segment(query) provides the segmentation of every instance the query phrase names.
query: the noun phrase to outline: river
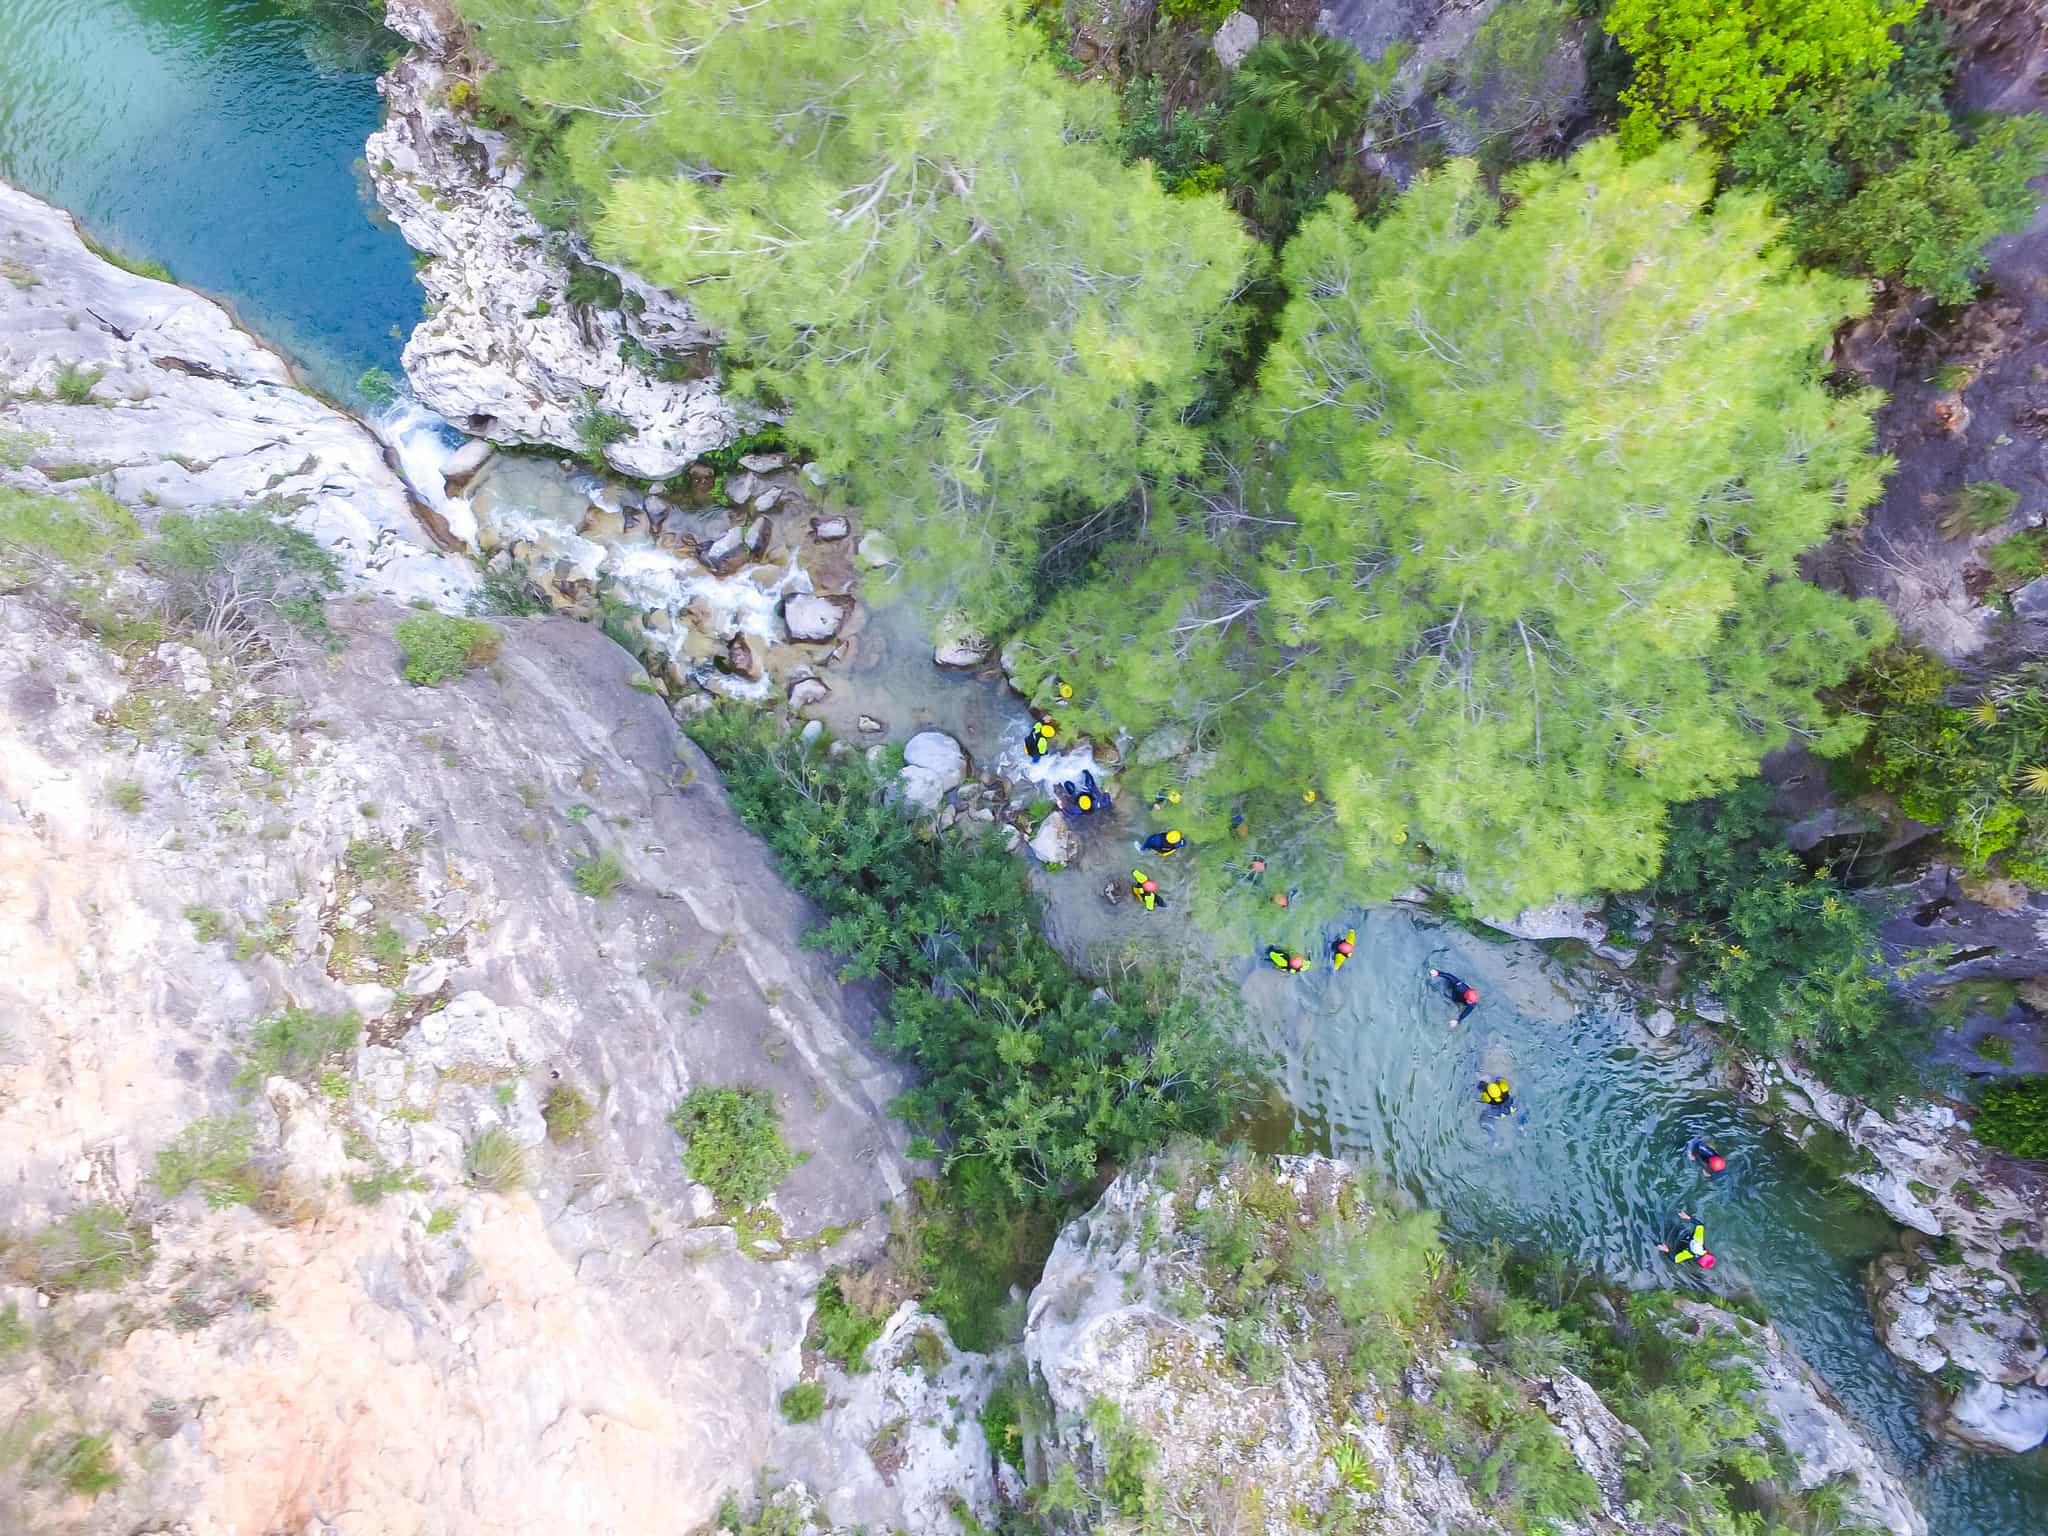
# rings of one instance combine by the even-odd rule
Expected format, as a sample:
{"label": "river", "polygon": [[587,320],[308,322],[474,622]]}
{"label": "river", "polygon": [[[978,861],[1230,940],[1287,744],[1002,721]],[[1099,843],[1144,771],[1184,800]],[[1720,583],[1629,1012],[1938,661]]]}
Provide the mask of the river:
{"label": "river", "polygon": [[[2029,1536],[2048,1510],[2048,1451],[2017,1459],[1975,1456],[1931,1440],[1919,1423],[1919,1379],[1878,1345],[1862,1298],[1863,1267],[1895,1237],[1889,1224],[1821,1187],[1793,1149],[1717,1088],[1705,1046],[1641,1042],[1598,987],[1527,944],[1484,941],[1395,909],[1360,916],[1359,954],[1341,975],[1249,973],[1243,985],[1251,1027],[1278,1057],[1291,1113],[1311,1140],[1385,1171],[1443,1214],[1453,1236],[1549,1247],[1637,1284],[1682,1283],[1653,1247],[1660,1224],[1682,1204],[1705,1218],[1721,1266],[1689,1282],[1751,1293],[1916,1482],[1931,1523],[1940,1536]],[[369,74],[314,66],[294,25],[264,0],[8,0],[0,9],[0,175],[73,211],[103,243],[167,264],[182,281],[223,298],[329,393],[345,397],[364,368],[395,370],[398,347],[421,302],[403,241],[370,219],[354,168],[380,108]],[[869,613],[835,693],[835,709],[881,715],[896,739],[929,726],[957,735],[981,763],[1017,769],[1024,714],[1016,700],[980,679],[933,670],[918,611],[896,603]],[[1090,828],[1087,854],[1071,870],[1042,876],[1056,934],[1071,947],[1185,938],[1177,914],[1104,908],[1101,884],[1129,868],[1130,840],[1145,828],[1135,794],[1112,821]],[[1441,963],[1483,989],[1482,1007],[1457,1031],[1422,973]],[[1481,1071],[1509,1076],[1521,1111],[1491,1132],[1479,1122],[1474,1087]],[[1730,1178],[1709,1190],[1681,1154],[1686,1137],[1708,1133],[1734,1160]]]}

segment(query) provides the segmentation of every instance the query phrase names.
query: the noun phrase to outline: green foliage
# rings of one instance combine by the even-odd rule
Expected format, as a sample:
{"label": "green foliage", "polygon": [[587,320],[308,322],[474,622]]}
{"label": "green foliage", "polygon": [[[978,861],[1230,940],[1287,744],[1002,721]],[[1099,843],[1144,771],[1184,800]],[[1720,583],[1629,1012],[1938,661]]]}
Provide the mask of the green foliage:
{"label": "green foliage", "polygon": [[1953,538],[2000,528],[2007,522],[2019,499],[2018,492],[1998,481],[1976,481],[1966,485],[1952,497],[1940,520],[1940,529],[1945,536]]}
{"label": "green foliage", "polygon": [[526,1150],[508,1131],[494,1126],[484,1130],[472,1140],[466,1151],[465,1169],[469,1184],[481,1189],[503,1193],[524,1187],[528,1176]]}
{"label": "green foliage", "polygon": [[381,367],[374,366],[361,373],[356,382],[356,391],[366,404],[375,409],[382,409],[393,404],[400,395],[400,385],[392,375]]}
{"label": "green foliage", "polygon": [[1913,1082],[1907,1060],[1918,1037],[1908,1030],[1885,983],[1879,916],[1826,875],[1812,875],[1783,845],[1769,812],[1770,792],[1751,780],[1720,799],[1684,807],[1674,814],[1663,867],[1651,889],[1658,898],[1678,905],[1692,950],[1695,981],[1707,986],[1727,1005],[1734,1026],[1760,1051],[1777,1054],[1796,1044],[1816,1053],[1817,1063],[1844,1087],[1897,1094]]}
{"label": "green foliage", "polygon": [[1025,1203],[1012,1198],[996,1170],[983,1160],[958,1163],[941,1181],[919,1180],[906,1228],[909,1270],[925,1309],[942,1318],[959,1349],[990,1353],[1007,1341],[1011,1288],[1030,1289],[1036,1282],[1059,1229],[1058,1212],[1041,1203]]}
{"label": "green foliage", "polygon": [[251,1161],[254,1127],[245,1116],[204,1118],[187,1126],[171,1143],[158,1152],[152,1182],[165,1197],[174,1199],[189,1190],[198,1189],[209,1207],[224,1208],[251,1202],[261,1190]]}
{"label": "green foliage", "polygon": [[598,900],[610,899],[625,881],[626,871],[614,852],[606,849],[577,865],[573,872],[573,880],[579,892],[587,897]]}
{"label": "green foliage", "polygon": [[1552,1522],[1570,1520],[1600,1506],[1600,1489],[1578,1465],[1566,1443],[1541,1409],[1529,1404],[1512,1385],[1474,1371],[1445,1370],[1433,1412],[1419,1419],[1424,1435],[1451,1456],[1476,1493],[1495,1506],[1513,1529],[1552,1528]]}
{"label": "green foliage", "polygon": [[2012,535],[1992,547],[1987,553],[1987,565],[2000,587],[2010,590],[2026,584],[2048,570],[2048,530],[2034,529]]}
{"label": "green foliage", "polygon": [[1404,1212],[1377,1211],[1363,1224],[1333,1215],[1318,1234],[1322,1284],[1346,1322],[1412,1330],[1419,1326],[1432,1297],[1432,1282],[1442,1261],[1436,1213],[1423,1208]]}
{"label": "green foliage", "polygon": [[277,503],[264,503],[194,515],[168,514],[160,520],[155,538],[141,550],[140,563],[163,583],[166,605],[175,621],[219,643],[252,646],[274,654],[288,653],[302,639],[325,637],[324,594],[339,585],[339,566],[332,553],[309,535],[274,519]]}
{"label": "green foliage", "polygon": [[2029,1297],[2048,1296],[2048,1255],[2030,1250],[2011,1250],[2006,1253],[2006,1261],[2018,1280],[2022,1290]]}
{"label": "green foliage", "polygon": [[115,806],[126,814],[135,815],[145,808],[146,801],[146,790],[144,785],[134,780],[118,780],[110,786],[109,796]]}
{"label": "green foliage", "polygon": [[821,1418],[826,1408],[826,1398],[823,1386],[816,1382],[804,1381],[786,1390],[780,1397],[780,1408],[785,1421],[793,1425],[809,1423]]}
{"label": "green foliage", "polygon": [[985,1162],[1012,1200],[1054,1203],[1093,1180],[1104,1161],[1125,1161],[1181,1133],[1216,1131],[1247,1090],[1245,1053],[1223,1047],[1191,993],[1161,977],[1124,981],[1104,1004],[1045,940],[1026,872],[995,837],[931,836],[884,801],[884,783],[861,757],[810,752],[754,710],[722,708],[693,721],[691,733],[720,769],[737,813],[776,853],[786,879],[823,908],[827,921],[806,940],[840,955],[843,978],[880,978],[894,989],[877,1040],[917,1067],[922,1080],[898,1102],[897,1112],[919,1129],[945,1138],[948,1169]]}
{"label": "green foliage", "polygon": [[625,301],[623,284],[617,274],[604,267],[581,262],[572,262],[564,294],[570,304],[579,307],[596,307],[612,310],[620,309]]}
{"label": "green foliage", "polygon": [[1789,92],[1812,84],[1873,73],[1886,67],[1899,53],[1891,32],[1916,14],[1923,0],[1647,0],[1614,0],[1602,24],[1635,58],[1635,77],[1620,99],[1629,112],[1621,134],[1634,152],[1649,150],[1659,133],[1687,119],[1705,120],[1732,134],[1753,123]]}
{"label": "green foliage", "polygon": [[149,1229],[132,1221],[122,1209],[102,1201],[86,1205],[29,1237],[16,1263],[24,1279],[56,1295],[118,1289],[143,1271],[152,1252],[153,1242]]}
{"label": "green foliage", "polygon": [[1995,680],[1982,697],[1968,707],[1948,702],[1962,680],[1935,657],[1902,644],[1878,651],[1838,703],[1845,716],[1867,722],[1867,731],[1853,761],[1875,786],[1895,794],[1907,815],[1937,827],[1968,868],[1978,872],[1994,869],[2035,886],[2048,887],[2048,703],[2048,672],[2030,666]]}
{"label": "green foliage", "polygon": [[33,1341],[33,1329],[23,1321],[17,1303],[10,1302],[0,1309],[0,1363],[23,1350]]}
{"label": "green foliage", "polygon": [[1129,80],[1123,92],[1121,147],[1125,161],[1147,160],[1169,192],[1201,191],[1200,182],[1208,171],[1221,172],[1215,163],[1222,110],[1214,104],[1168,112],[1159,80],[1149,75],[1138,75]]}
{"label": "green foliage", "polygon": [[1238,8],[1235,0],[1160,0],[1160,12],[1170,20],[1193,22],[1204,32],[1211,32]]}
{"label": "green foliage", "polygon": [[1024,1396],[1018,1383],[1006,1377],[989,1395],[977,1419],[991,1455],[1022,1474],[1027,1471],[1024,1456]]}
{"label": "green foliage", "polygon": [[436,613],[421,613],[408,616],[395,626],[393,633],[404,654],[404,675],[408,683],[418,686],[437,686],[445,680],[462,676],[472,666],[485,664],[496,656],[500,633],[488,623]]}
{"label": "green foliage", "polygon": [[2048,117],[2003,115],[1972,125],[1953,121],[1945,99],[1953,68],[1940,18],[1927,14],[1905,30],[1900,55],[1885,73],[1850,77],[1832,87],[1796,93],[1746,131],[1729,152],[1729,171],[1736,180],[1766,190],[1788,219],[1787,240],[1810,262],[1902,280],[1948,303],[1966,302],[1974,291],[1988,240],[2026,225],[2035,203],[2026,182],[2043,169],[2048,152]]}
{"label": "green foliage", "polygon": [[84,566],[134,539],[140,531],[130,512],[99,492],[87,491],[64,497],[49,496],[0,485],[0,576],[8,572],[10,554],[42,557],[70,566]]}
{"label": "green foliage", "polygon": [[1972,1051],[1981,1058],[2010,1068],[2014,1062],[2013,1042],[2006,1036],[1996,1033],[1986,1033],[1972,1042]]}
{"label": "green foliage", "polygon": [[1222,159],[1230,184],[1242,190],[1247,211],[1277,237],[1284,236],[1331,187],[1336,158],[1354,144],[1369,108],[1391,84],[1406,52],[1394,47],[1369,67],[1353,45],[1343,40],[1312,33],[1301,37],[1268,37],[1250,51],[1232,78],[1230,104],[1221,129]]}
{"label": "green foliage", "polygon": [[293,1006],[265,1018],[255,1026],[243,1054],[243,1065],[233,1081],[243,1091],[257,1089],[269,1076],[278,1075],[309,1082],[325,1062],[355,1047],[361,1036],[361,1020],[356,1014],[320,1014]]}
{"label": "green foliage", "polygon": [[627,420],[603,408],[594,396],[587,399],[584,407],[572,424],[584,458],[593,466],[601,470],[607,466],[606,452],[612,445],[634,434],[634,429]]}
{"label": "green foliage", "polygon": [[1880,604],[1850,602],[1796,580],[1798,557],[1875,498],[1886,464],[1870,454],[1872,398],[1822,389],[1817,348],[1865,300],[1849,283],[1789,273],[1759,198],[1712,193],[1708,157],[1683,144],[1625,163],[1611,140],[1596,140],[1563,165],[1534,164],[1508,177],[1506,218],[1466,161],[1423,179],[1372,229],[1331,208],[1308,220],[1283,257],[1291,297],[1263,372],[1251,430],[1228,465],[1243,491],[1160,500],[1145,541],[1103,559],[1096,581],[1056,596],[1029,635],[1045,669],[1092,680],[1075,722],[1082,730],[1178,731],[1214,755],[1181,809],[1191,839],[1227,847],[1233,814],[1243,813],[1261,854],[1334,906],[1382,898],[1411,883],[1424,854],[1461,870],[1475,899],[1495,910],[1643,883],[1656,868],[1666,806],[1734,783],[1771,750],[1821,723],[1813,689],[1840,679],[1890,625]]}
{"label": "green foliage", "polygon": [[62,1435],[38,1448],[35,1459],[35,1474],[60,1484],[71,1494],[94,1499],[120,1485],[121,1477],[115,1466],[110,1435],[75,1432]]}
{"label": "green foliage", "polygon": [[577,1140],[584,1136],[594,1122],[595,1109],[589,1097],[578,1088],[568,1083],[557,1083],[549,1089],[542,1111],[549,1139],[559,1143]]}
{"label": "green foliage", "polygon": [[160,261],[133,257],[99,242],[81,230],[79,234],[82,243],[95,257],[134,275],[166,283],[175,281],[172,271]]}
{"label": "green foliage", "polygon": [[709,1188],[721,1207],[729,1211],[743,1210],[763,1203],[796,1166],[797,1160],[783,1139],[773,1098],[763,1090],[722,1087],[695,1089],[669,1117],[669,1123],[686,1142],[682,1160],[690,1179]]}
{"label": "green foliage", "polygon": [[813,1332],[823,1353],[840,1364],[850,1374],[860,1374],[869,1369],[865,1351],[880,1335],[887,1320],[887,1315],[872,1315],[852,1305],[845,1296],[839,1271],[828,1272],[817,1287]]}
{"label": "green foliage", "polygon": [[2038,1074],[1992,1082],[1982,1090],[1973,1120],[1973,1132],[1979,1140],[2022,1158],[2048,1159],[2048,1075]]}
{"label": "green foliage", "polygon": [[492,564],[484,568],[479,587],[469,600],[468,611],[472,617],[520,617],[542,615],[551,611],[547,600],[516,564]]}
{"label": "green foliage", "polygon": [[55,381],[55,391],[59,400],[65,404],[80,406],[94,403],[93,393],[105,370],[99,367],[89,368],[74,362],[66,362],[60,368]]}
{"label": "green foliage", "polygon": [[227,923],[223,914],[216,909],[200,905],[189,905],[183,909],[183,915],[191,926],[195,941],[202,944],[209,943],[224,936],[227,930]]}
{"label": "green foliage", "polygon": [[1071,508],[1115,506],[1141,478],[1193,466],[1200,440],[1184,417],[1228,336],[1251,242],[1218,199],[1171,197],[1143,168],[1121,166],[1104,133],[1112,106],[1101,86],[1067,82],[999,0],[767,0],[599,0],[567,10],[547,0],[462,0],[499,70],[483,91],[484,104],[520,125],[543,192],[591,223],[599,252],[680,292],[726,336],[734,386],[786,406],[793,431],[822,448],[824,468],[884,525],[923,579],[984,620],[1000,623],[1024,605],[1042,527]]}
{"label": "green foliage", "polygon": [[1087,1405],[1087,1422],[1105,1463],[1101,1490],[1110,1507],[1118,1513],[1141,1520],[1153,1515],[1159,1504],[1159,1491],[1152,1477],[1158,1458],[1158,1446],[1148,1437],[1125,1422],[1120,1408],[1107,1398],[1097,1397]]}

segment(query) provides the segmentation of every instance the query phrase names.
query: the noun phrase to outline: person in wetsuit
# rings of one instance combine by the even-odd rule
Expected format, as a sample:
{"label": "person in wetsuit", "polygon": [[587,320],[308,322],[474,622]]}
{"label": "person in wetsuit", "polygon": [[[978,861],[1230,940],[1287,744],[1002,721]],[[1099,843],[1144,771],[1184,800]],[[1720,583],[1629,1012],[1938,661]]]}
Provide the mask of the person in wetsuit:
{"label": "person in wetsuit", "polygon": [[1094,814],[1107,804],[1090,770],[1084,770],[1078,787],[1073,780],[1064,782],[1058,787],[1064,797],[1060,807],[1064,815],[1073,818]]}
{"label": "person in wetsuit", "polygon": [[1299,974],[1307,970],[1308,962],[1306,957],[1292,952],[1279,945],[1269,945],[1264,956],[1276,969],[1291,974]]}
{"label": "person in wetsuit", "polygon": [[1176,828],[1153,833],[1139,843],[1140,851],[1150,852],[1161,858],[1169,857],[1181,850],[1185,843],[1184,834]]}
{"label": "person in wetsuit", "polygon": [[1483,1105],[1482,1118],[1497,1118],[1513,1111],[1514,1099],[1508,1082],[1504,1077],[1480,1078],[1478,1085],[1479,1096]]}
{"label": "person in wetsuit", "polygon": [[1029,731],[1026,744],[1027,755],[1035,761],[1049,754],[1057,730],[1057,723],[1049,717],[1034,719]]}
{"label": "person in wetsuit", "polygon": [[1699,1162],[1710,1179],[1718,1179],[1726,1172],[1727,1162],[1724,1156],[1702,1138],[1694,1137],[1689,1140],[1686,1146],[1686,1155],[1689,1161]]}
{"label": "person in wetsuit", "polygon": [[1344,936],[1334,941],[1330,947],[1330,960],[1332,971],[1340,970],[1355,952],[1356,938],[1356,929],[1346,931]]}
{"label": "person in wetsuit", "polygon": [[1133,869],[1131,877],[1131,895],[1148,911],[1166,907],[1166,901],[1155,880],[1142,869]]}
{"label": "person in wetsuit", "polygon": [[1683,1225],[1673,1233],[1670,1241],[1657,1244],[1658,1251],[1672,1256],[1674,1263],[1681,1265],[1695,1261],[1703,1271],[1714,1267],[1715,1257],[1705,1249],[1704,1228],[1690,1213],[1681,1210],[1678,1214]]}
{"label": "person in wetsuit", "polygon": [[1448,998],[1461,1009],[1452,1023],[1452,1028],[1463,1022],[1476,1007],[1481,999],[1477,989],[1451,973],[1432,967],[1428,973],[1444,991]]}

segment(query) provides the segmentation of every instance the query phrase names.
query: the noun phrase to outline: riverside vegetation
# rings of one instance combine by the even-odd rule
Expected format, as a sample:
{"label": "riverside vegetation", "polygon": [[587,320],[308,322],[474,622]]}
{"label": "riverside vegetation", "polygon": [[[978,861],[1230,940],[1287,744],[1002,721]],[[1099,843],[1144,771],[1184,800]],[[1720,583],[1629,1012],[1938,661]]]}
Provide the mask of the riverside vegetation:
{"label": "riverside vegetation", "polygon": [[[1179,739],[1204,756],[1180,815],[1197,842],[1242,824],[1305,891],[1294,926],[1434,878],[1490,909],[1660,885],[1718,934],[1738,1024],[1760,1044],[1813,1046],[1840,1071],[1887,1039],[1874,928],[1830,881],[1771,861],[1774,917],[1750,894],[1701,888],[1669,808],[1740,790],[1767,752],[1794,742],[1853,759],[1912,805],[1941,810],[1965,856],[2024,880],[2030,864],[2021,709],[1980,724],[2010,749],[1924,752],[1958,730],[1922,676],[1902,695],[1888,615],[1800,581],[1796,560],[1871,505],[1890,466],[1872,451],[1874,398],[1827,374],[1821,349],[1876,274],[1967,300],[1988,239],[2025,222],[2048,137],[2043,118],[1965,121],[1947,105],[1954,67],[1941,20],[1912,0],[1852,0],[1817,8],[1613,5],[1600,12],[1592,101],[1620,126],[1555,160],[1570,103],[1545,95],[1542,67],[1577,21],[1557,0],[1511,0],[1492,15],[1456,77],[1396,89],[1400,50],[1366,61],[1341,40],[1274,32],[1231,74],[1203,52],[1216,7],[1171,5],[1120,34],[1120,92],[1083,79],[1058,12],[797,0],[461,0],[486,59],[474,105],[523,147],[535,211],[680,292],[725,332],[734,389],[758,393],[890,534],[924,591],[1018,637],[1021,683],[1075,682],[1064,716],[1083,731]],[[1362,133],[1431,166],[1453,127],[1481,147],[1401,190],[1352,152]],[[1202,910],[1210,922],[1249,932],[1248,889],[1214,866]]]}

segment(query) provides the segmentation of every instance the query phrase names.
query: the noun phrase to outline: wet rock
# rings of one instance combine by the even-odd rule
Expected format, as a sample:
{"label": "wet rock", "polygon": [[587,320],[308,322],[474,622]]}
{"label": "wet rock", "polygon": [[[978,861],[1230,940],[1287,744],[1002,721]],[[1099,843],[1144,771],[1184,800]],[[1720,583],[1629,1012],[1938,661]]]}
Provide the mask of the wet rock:
{"label": "wet rock", "polygon": [[2011,597],[2013,609],[2017,616],[2028,623],[2039,624],[2048,624],[2048,577],[2039,577],[2016,590]]}
{"label": "wet rock", "polygon": [[823,735],[825,728],[823,722],[815,719],[807,722],[798,733],[800,742],[807,746],[814,744]]}
{"label": "wet rock", "polygon": [[811,644],[827,643],[836,637],[855,609],[854,598],[837,595],[801,593],[785,597],[782,607],[782,619],[790,639],[795,642]]}
{"label": "wet rock", "polygon": [[1642,1021],[1645,1029],[1652,1037],[1660,1040],[1669,1039],[1677,1032],[1677,1019],[1675,1013],[1668,1007],[1659,1006],[1651,1011]]}
{"label": "wet rock", "polygon": [[[5,358],[8,428],[47,435],[48,445],[18,471],[0,467],[0,481],[59,495],[77,487],[44,475],[62,462],[102,461],[114,467],[96,481],[150,529],[162,513],[245,506],[266,498],[289,508],[285,519],[334,554],[344,579],[404,602],[420,601],[458,613],[480,581],[474,564],[443,553],[415,515],[413,497],[387,462],[385,447],[368,429],[298,388],[286,363],[237,326],[221,307],[186,290],[117,268],[87,250],[68,214],[0,184],[0,223],[6,258],[35,280],[25,289],[9,288],[0,315],[0,356]],[[98,371],[90,405],[69,405],[56,393],[56,380],[66,366]]]}
{"label": "wet rock", "polygon": [[483,439],[471,439],[449,456],[442,466],[444,477],[451,483],[467,480],[479,472],[495,453],[494,445]]}
{"label": "wet rock", "polygon": [[904,764],[900,777],[904,803],[921,811],[935,814],[944,797],[963,782],[967,769],[966,754],[958,741],[943,732],[927,731],[912,736],[904,745]]}
{"label": "wet rock", "polygon": [[742,468],[758,475],[771,474],[786,467],[788,460],[787,455],[782,453],[756,453],[741,456],[738,462]]}
{"label": "wet rock", "polygon": [[945,615],[939,622],[935,639],[934,660],[938,666],[953,668],[969,668],[977,666],[987,659],[993,648],[992,642],[962,613],[954,612]]}
{"label": "wet rock", "polygon": [[856,560],[863,566],[870,569],[877,569],[895,564],[897,557],[890,541],[878,530],[870,529],[862,535],[856,546]]}
{"label": "wet rock", "polygon": [[[597,410],[630,429],[603,450],[613,468],[642,478],[664,478],[734,438],[739,426],[711,367],[718,338],[679,297],[599,259],[581,235],[554,233],[540,226],[520,194],[526,172],[509,140],[447,107],[451,84],[471,84],[464,28],[454,24],[419,29],[420,44],[378,82],[388,105],[383,126],[369,138],[365,158],[378,199],[411,247],[430,258],[418,273],[432,308],[405,343],[403,365],[419,401],[476,435],[574,450],[581,447],[579,424]],[[571,303],[568,285],[576,268],[599,272],[616,285],[616,305]],[[442,8],[438,0],[406,0],[387,6],[403,26]],[[627,358],[647,354],[687,364],[681,379],[659,377]]]}
{"label": "wet rock", "polygon": [[643,509],[652,528],[660,529],[673,510],[673,504],[663,495],[656,493],[649,493],[643,503]]}
{"label": "wet rock", "polygon": [[786,494],[784,488],[777,486],[770,486],[756,494],[752,504],[755,511],[762,513],[770,512],[780,505]]}
{"label": "wet rock", "polygon": [[886,722],[866,714],[858,716],[857,725],[858,730],[867,734],[878,734],[887,730]]}
{"label": "wet rock", "polygon": [[850,521],[842,516],[812,518],[810,525],[810,530],[812,537],[822,542],[842,541],[850,535]]}
{"label": "wet rock", "polygon": [[699,559],[716,576],[729,576],[750,557],[745,530],[737,526],[729,529],[702,550]]}
{"label": "wet rock", "polygon": [[2033,1450],[2048,1440],[2048,1390],[2030,1386],[2006,1386],[1978,1379],[1959,1394],[1949,1406],[1948,1422],[1956,1437],[1984,1449],[2020,1454]]}
{"label": "wet rock", "polygon": [[765,557],[773,537],[773,526],[766,517],[755,518],[747,527],[744,540],[746,552],[757,561]]}
{"label": "wet rock", "polygon": [[1081,852],[1079,839],[1068,817],[1056,811],[1046,817],[1030,839],[1029,848],[1040,863],[1049,866],[1067,866],[1077,861]]}
{"label": "wet rock", "polygon": [[747,507],[763,487],[763,482],[749,472],[743,471],[726,475],[725,491],[726,499],[736,507]]}
{"label": "wet rock", "polygon": [[1233,12],[1222,21],[1211,40],[1211,45],[1218,60],[1226,69],[1236,69],[1259,41],[1260,29],[1256,20],[1241,10]]}
{"label": "wet rock", "polygon": [[737,635],[728,644],[726,656],[727,667],[732,673],[750,680],[758,680],[762,674],[762,665],[753,646],[745,635]]}
{"label": "wet rock", "polygon": [[1596,946],[1604,941],[1607,929],[1599,917],[1598,905],[1561,899],[1543,907],[1526,909],[1511,917],[1483,916],[1479,919],[1488,926],[1520,938],[1531,940],[1552,940],[1569,939]]}
{"label": "wet rock", "polygon": [[821,465],[813,461],[804,464],[801,469],[801,473],[806,482],[815,488],[823,488],[827,483],[827,477]]}
{"label": "wet rock", "polygon": [[787,700],[792,709],[805,709],[821,703],[831,695],[831,689],[823,681],[814,677],[806,677],[793,682],[788,689]]}

